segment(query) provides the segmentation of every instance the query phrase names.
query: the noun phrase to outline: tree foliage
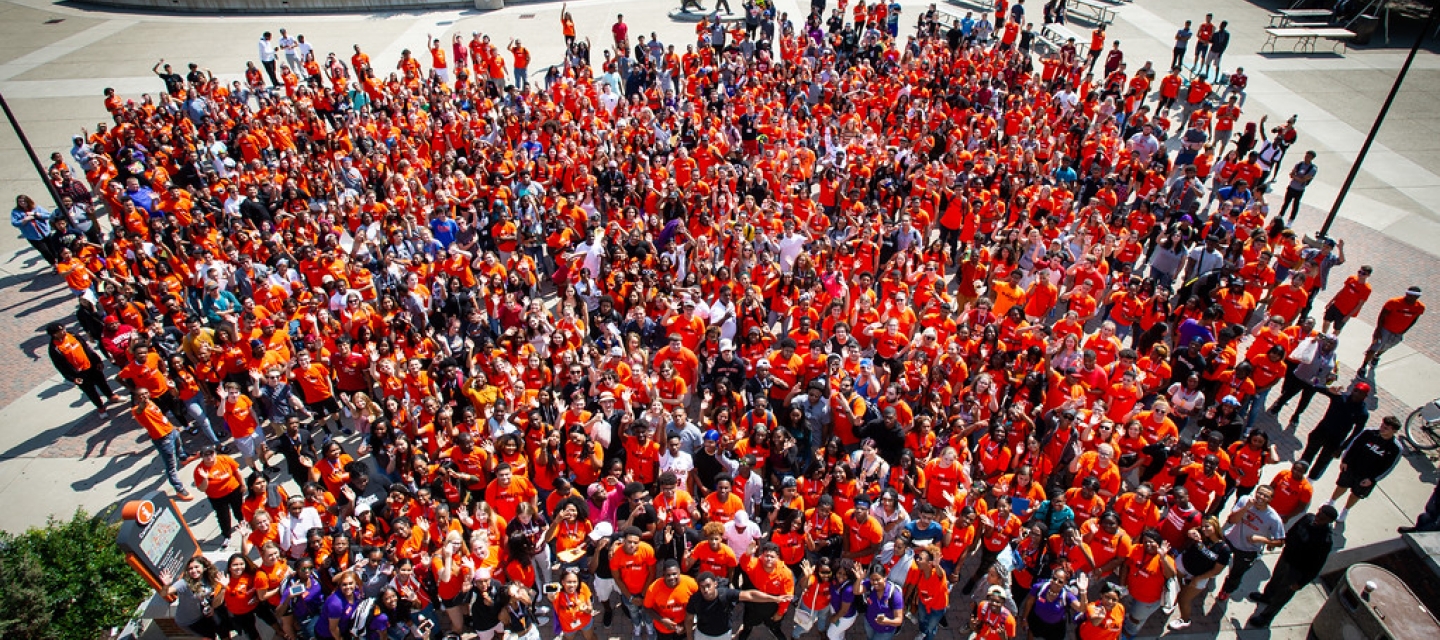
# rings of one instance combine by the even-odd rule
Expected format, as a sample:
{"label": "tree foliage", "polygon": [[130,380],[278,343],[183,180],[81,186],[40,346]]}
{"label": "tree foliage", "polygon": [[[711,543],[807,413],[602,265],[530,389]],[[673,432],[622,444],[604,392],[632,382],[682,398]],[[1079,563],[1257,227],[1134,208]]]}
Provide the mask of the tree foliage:
{"label": "tree foliage", "polygon": [[93,640],[129,622],[139,603],[153,591],[127,563],[116,543],[117,526],[109,523],[105,517],[87,515],[82,508],[66,522],[51,516],[45,527],[31,529],[19,535],[0,532],[0,638],[20,640]]}

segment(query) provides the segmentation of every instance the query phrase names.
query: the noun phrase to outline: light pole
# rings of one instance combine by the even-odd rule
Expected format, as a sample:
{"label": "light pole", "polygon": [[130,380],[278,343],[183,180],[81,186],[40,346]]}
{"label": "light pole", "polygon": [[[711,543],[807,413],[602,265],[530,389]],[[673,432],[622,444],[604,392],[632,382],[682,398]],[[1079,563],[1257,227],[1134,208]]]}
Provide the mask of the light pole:
{"label": "light pole", "polygon": [[1321,238],[1326,236],[1371,147],[1406,76],[1425,38],[1436,29],[1437,21],[1440,17],[1440,0],[1433,0],[1433,4],[1425,24],[1416,35],[1414,43],[1403,65],[1396,77],[1391,89],[1350,169],[1348,174],[1318,234]]}
{"label": "light pole", "polygon": [[43,185],[51,196],[59,212],[64,210],[60,197],[47,175],[39,159],[16,117],[4,97],[0,92],[0,106],[3,110],[12,128],[19,139]]}

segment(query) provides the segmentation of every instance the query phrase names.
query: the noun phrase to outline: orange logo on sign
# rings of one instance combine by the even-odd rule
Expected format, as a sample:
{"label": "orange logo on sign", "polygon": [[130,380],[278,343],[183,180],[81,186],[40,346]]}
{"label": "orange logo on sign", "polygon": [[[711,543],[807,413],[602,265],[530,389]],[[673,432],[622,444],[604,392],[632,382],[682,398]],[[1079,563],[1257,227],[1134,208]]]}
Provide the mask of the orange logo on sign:
{"label": "orange logo on sign", "polygon": [[143,526],[148,524],[152,519],[155,513],[155,508],[152,502],[148,501],[143,501],[137,508],[135,514],[135,519],[138,524]]}

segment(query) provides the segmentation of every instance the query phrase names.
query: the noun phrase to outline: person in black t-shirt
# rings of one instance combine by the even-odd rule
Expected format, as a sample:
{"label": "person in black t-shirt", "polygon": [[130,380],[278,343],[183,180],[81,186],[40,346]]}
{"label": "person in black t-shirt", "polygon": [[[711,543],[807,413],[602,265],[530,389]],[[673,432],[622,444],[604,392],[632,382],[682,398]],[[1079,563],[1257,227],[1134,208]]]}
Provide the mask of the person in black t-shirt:
{"label": "person in black t-shirt", "polygon": [[752,602],[777,604],[790,600],[789,596],[773,596],[756,589],[738,590],[722,584],[722,580],[709,571],[698,574],[699,593],[690,599],[686,607],[686,636],[699,640],[730,640],[732,633],[732,614],[738,602]]}
{"label": "person in black t-shirt", "polygon": [[[163,58],[151,69],[165,84],[167,93],[174,95],[178,94],[184,91],[185,87],[185,81],[183,77],[175,73],[170,64],[165,64]],[[163,73],[160,69],[163,64]]]}
{"label": "person in black t-shirt", "polygon": [[623,492],[627,500],[619,505],[616,512],[617,528],[622,529],[631,526],[639,528],[642,532],[642,540],[654,543],[657,526],[659,520],[657,511],[651,502],[650,492],[639,482],[631,482],[624,487]]}
{"label": "person in black t-shirt", "polygon": [[487,632],[493,634],[501,630],[500,614],[509,604],[512,597],[512,591],[518,591],[518,587],[511,585],[503,585],[493,580],[489,569],[480,568],[476,571],[471,608],[471,626],[483,636]]}
{"label": "person in black t-shirt", "polygon": [[589,570],[593,578],[592,587],[596,598],[601,605],[602,613],[601,625],[608,627],[612,623],[613,613],[610,596],[615,592],[614,578],[610,564],[612,544],[615,540],[609,535],[613,530],[608,523],[600,523],[604,526],[589,534],[592,541]]}
{"label": "person in black t-shirt", "polygon": [[723,474],[727,474],[733,471],[735,466],[732,461],[726,458],[720,447],[720,432],[712,429],[704,434],[702,449],[697,451],[692,454],[695,470],[696,483],[701,492],[694,497],[698,499],[713,491],[716,478]]}
{"label": "person in black t-shirt", "polygon": [[663,562],[670,559],[681,562],[700,541],[700,537],[696,530],[676,521],[671,521],[657,529],[652,545],[654,548],[657,562]]}

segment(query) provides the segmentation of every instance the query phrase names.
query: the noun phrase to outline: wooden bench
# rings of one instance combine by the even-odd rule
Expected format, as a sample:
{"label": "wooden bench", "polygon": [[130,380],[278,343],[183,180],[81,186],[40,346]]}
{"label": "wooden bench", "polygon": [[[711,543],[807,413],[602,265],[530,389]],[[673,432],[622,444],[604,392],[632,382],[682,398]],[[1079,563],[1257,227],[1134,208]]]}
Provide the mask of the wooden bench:
{"label": "wooden bench", "polygon": [[1043,26],[1039,34],[1041,41],[1047,45],[1052,52],[1057,52],[1069,39],[1074,39],[1077,48],[1085,46],[1084,42],[1079,35],[1075,33],[1065,26],[1057,23],[1051,23]]}
{"label": "wooden bench", "polygon": [[1267,45],[1274,52],[1279,40],[1296,40],[1293,51],[1312,53],[1316,50],[1316,44],[1319,39],[1335,40],[1334,48],[1343,48],[1341,52],[1348,52],[1348,41],[1357,35],[1351,30],[1336,27],[1314,28],[1301,28],[1297,27],[1275,28],[1266,28],[1267,39],[1260,49],[1262,53]]}
{"label": "wooden bench", "polygon": [[1069,0],[1066,5],[1067,11],[1070,15],[1084,19],[1098,25],[1108,26],[1114,22],[1116,14],[1111,5],[1095,0]]}

